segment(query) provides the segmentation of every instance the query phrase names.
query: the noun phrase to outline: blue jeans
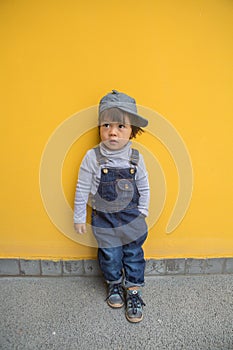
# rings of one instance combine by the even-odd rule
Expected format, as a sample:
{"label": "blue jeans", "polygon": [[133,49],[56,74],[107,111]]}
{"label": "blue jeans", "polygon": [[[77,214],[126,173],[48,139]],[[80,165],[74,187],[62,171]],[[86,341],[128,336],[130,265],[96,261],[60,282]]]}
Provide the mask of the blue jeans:
{"label": "blue jeans", "polygon": [[146,239],[147,233],[142,236],[136,240],[124,245],[116,247],[106,248],[98,248],[98,256],[99,264],[104,276],[105,280],[109,283],[121,283],[124,279],[123,283],[125,287],[136,286],[144,286],[144,277],[145,263],[144,254],[142,246]]}

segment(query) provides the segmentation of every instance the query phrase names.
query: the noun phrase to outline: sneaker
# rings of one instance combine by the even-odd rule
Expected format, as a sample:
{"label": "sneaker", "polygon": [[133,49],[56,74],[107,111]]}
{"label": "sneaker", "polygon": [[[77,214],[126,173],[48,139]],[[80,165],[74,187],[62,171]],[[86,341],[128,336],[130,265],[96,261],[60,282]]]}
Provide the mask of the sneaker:
{"label": "sneaker", "polygon": [[108,289],[108,295],[106,299],[107,302],[109,306],[110,306],[113,308],[119,308],[123,306],[124,304],[123,288],[121,284],[109,284]]}
{"label": "sneaker", "polygon": [[126,317],[128,321],[133,322],[140,322],[143,318],[142,310],[145,305],[141,297],[141,292],[138,290],[132,290],[128,289],[127,291],[126,306]]}

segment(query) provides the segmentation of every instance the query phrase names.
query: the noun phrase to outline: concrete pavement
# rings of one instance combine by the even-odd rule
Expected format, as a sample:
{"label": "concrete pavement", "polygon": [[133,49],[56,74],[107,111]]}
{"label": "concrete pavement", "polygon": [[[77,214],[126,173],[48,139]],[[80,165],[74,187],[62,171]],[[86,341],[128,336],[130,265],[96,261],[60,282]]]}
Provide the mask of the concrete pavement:
{"label": "concrete pavement", "polygon": [[169,276],[147,277],[143,293],[143,297],[145,304],[143,322],[136,324],[132,324],[127,321],[124,315],[124,309],[112,309],[105,303],[106,289],[101,277],[0,277],[0,350],[32,350],[36,349],[49,350],[76,350],[80,349],[97,350],[143,349],[160,350],[167,349],[176,350],[180,349],[191,350],[233,350],[233,275],[199,275],[195,276]]}

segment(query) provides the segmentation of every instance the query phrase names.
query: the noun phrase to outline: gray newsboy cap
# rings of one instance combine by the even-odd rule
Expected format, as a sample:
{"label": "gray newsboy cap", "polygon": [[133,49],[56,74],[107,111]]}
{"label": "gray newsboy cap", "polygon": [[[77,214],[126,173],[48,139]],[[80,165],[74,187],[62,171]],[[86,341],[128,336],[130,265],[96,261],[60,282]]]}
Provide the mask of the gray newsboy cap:
{"label": "gray newsboy cap", "polygon": [[121,109],[121,110],[129,113],[134,116],[133,122],[132,124],[139,127],[143,127],[147,126],[148,122],[148,120],[138,114],[137,111],[136,103],[135,99],[123,93],[119,92],[116,90],[112,90],[112,92],[106,95],[100,100],[99,105],[99,114],[105,110],[111,108],[117,108]]}

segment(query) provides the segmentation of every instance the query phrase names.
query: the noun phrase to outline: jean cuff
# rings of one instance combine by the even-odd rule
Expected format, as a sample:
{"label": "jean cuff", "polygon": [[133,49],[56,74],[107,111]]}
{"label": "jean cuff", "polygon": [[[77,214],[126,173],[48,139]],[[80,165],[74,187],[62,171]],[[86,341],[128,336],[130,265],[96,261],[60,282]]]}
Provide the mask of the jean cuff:
{"label": "jean cuff", "polygon": [[135,287],[144,287],[145,283],[144,282],[142,283],[133,283],[129,281],[125,280],[123,282],[123,286],[124,288]]}
{"label": "jean cuff", "polygon": [[121,278],[115,281],[112,281],[106,280],[107,285],[108,284],[117,284],[122,283],[122,276]]}

